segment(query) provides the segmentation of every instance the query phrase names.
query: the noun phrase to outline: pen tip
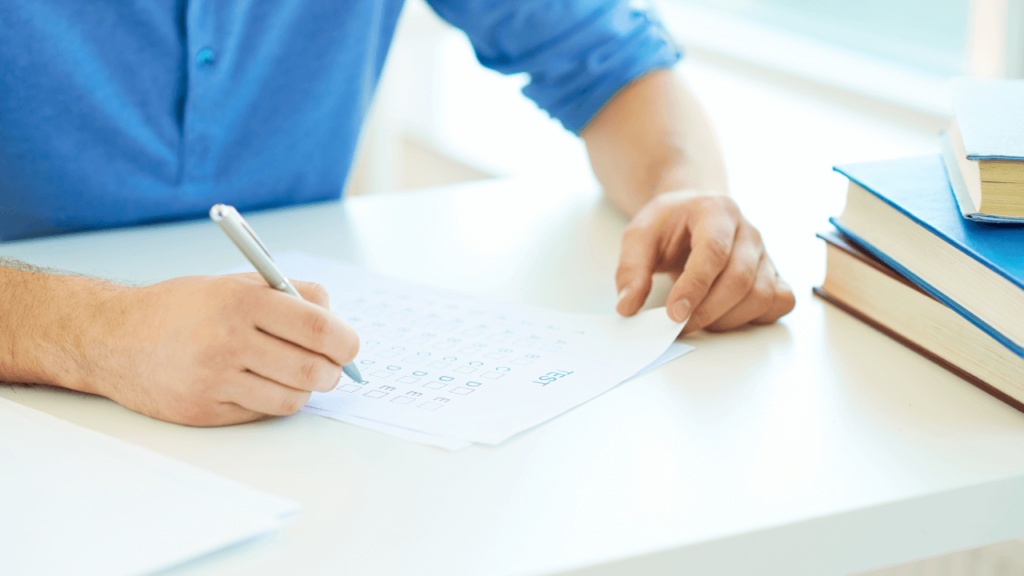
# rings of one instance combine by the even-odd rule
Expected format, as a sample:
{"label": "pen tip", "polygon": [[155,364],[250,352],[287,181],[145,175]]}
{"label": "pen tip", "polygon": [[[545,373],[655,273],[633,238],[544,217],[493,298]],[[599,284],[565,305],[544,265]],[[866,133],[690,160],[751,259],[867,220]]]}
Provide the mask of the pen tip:
{"label": "pen tip", "polygon": [[343,372],[348,376],[354,381],[358,383],[362,383],[363,381],[362,377],[357,367],[353,364],[343,365]]}

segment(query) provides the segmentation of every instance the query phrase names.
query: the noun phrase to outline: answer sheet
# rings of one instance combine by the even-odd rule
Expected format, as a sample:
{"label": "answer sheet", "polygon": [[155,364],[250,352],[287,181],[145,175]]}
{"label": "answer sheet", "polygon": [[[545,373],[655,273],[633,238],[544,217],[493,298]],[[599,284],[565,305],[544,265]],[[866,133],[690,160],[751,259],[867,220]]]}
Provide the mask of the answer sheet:
{"label": "answer sheet", "polygon": [[298,253],[277,255],[276,263],[288,277],[319,282],[330,292],[332,311],[358,331],[362,343],[356,363],[365,381],[356,383],[345,377],[333,392],[313,394],[305,410],[359,424],[361,419],[450,440],[496,445],[522,431],[542,423],[614,387],[658,359],[676,339],[683,325],[669,320],[664,309],[649,310],[632,317],[571,314],[522,305],[492,301],[388,278],[355,266]]}
{"label": "answer sheet", "polygon": [[[308,405],[302,410],[312,413],[398,437],[454,451],[462,449],[472,445],[472,442],[439,436],[399,427],[347,414],[338,413]],[[686,354],[695,348],[690,345],[677,341],[672,343],[664,353],[648,365],[636,373],[633,378]]]}

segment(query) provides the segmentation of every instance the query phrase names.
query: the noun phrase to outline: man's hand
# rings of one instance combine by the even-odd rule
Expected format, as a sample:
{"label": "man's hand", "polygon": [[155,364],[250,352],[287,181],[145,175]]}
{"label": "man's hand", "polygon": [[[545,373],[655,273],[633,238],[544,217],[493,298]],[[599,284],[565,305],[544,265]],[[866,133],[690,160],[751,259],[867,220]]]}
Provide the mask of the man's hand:
{"label": "man's hand", "polygon": [[625,232],[616,281],[619,292],[617,311],[626,316],[635,314],[643,305],[651,289],[652,275],[659,272],[670,273],[675,282],[666,303],[669,316],[676,321],[689,319],[684,334],[700,330],[722,331],[748,324],[765,324],[773,322],[793,309],[795,301],[791,288],[778,275],[762,243],[760,234],[742,215],[734,201],[725,195],[689,192],[669,192],[654,198],[635,217]]}
{"label": "man's hand", "polygon": [[671,71],[659,70],[635,80],[607,103],[582,133],[595,172],[609,198],[627,215],[635,215],[625,234],[616,280],[619,293],[618,313],[632,316],[642,307],[651,287],[652,273],[669,272],[676,282],[667,301],[668,315],[675,321],[691,318],[683,332],[689,333],[703,328],[718,331],[745,325],[770,323],[792,310],[795,301],[791,289],[778,275],[762,244],[759,232],[742,216],[735,203],[725,194],[728,188],[725,168],[717,138],[705,111],[689,86]]}
{"label": "man's hand", "polygon": [[142,288],[119,288],[91,313],[95,323],[82,345],[83,382],[76,388],[104,395],[131,409],[167,421],[197,426],[218,426],[295,413],[306,403],[312,391],[332,391],[342,376],[341,366],[353,360],[360,344],[354,331],[328,311],[328,293],[318,284],[294,282],[306,302],[272,289],[256,274],[178,278]]}

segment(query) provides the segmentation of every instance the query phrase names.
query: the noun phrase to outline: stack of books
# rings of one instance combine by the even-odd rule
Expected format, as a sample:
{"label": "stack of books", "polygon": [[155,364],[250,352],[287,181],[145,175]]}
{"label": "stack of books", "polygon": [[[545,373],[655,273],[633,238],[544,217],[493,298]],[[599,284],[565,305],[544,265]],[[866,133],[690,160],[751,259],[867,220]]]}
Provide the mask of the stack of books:
{"label": "stack of books", "polygon": [[[989,82],[962,82],[957,88],[952,129],[941,137],[945,154],[835,167],[850,180],[844,213],[830,220],[836,229],[819,235],[827,244],[827,274],[816,294],[986,391],[1024,412],[1024,82],[1001,82],[1019,91],[1015,102],[999,101],[1004,112],[1012,108],[1013,114],[1000,114],[1001,132],[969,112],[982,99],[1004,95]],[[989,109],[987,123],[995,115]],[[989,135],[979,141],[977,134]]]}

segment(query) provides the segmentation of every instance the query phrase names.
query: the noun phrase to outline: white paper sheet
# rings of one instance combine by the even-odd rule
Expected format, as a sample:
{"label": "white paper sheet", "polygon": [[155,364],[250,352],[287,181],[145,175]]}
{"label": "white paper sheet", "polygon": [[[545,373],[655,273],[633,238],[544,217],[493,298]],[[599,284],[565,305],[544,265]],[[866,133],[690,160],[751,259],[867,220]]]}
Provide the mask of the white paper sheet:
{"label": "white paper sheet", "polygon": [[472,445],[474,443],[468,441],[434,435],[396,426],[342,413],[338,413],[308,405],[303,408],[305,412],[329,418],[393,436],[452,451],[457,451]]}
{"label": "white paper sheet", "polygon": [[109,576],[147,574],[173,566],[273,530],[299,508],[297,504],[251,488],[0,398],[0,550],[0,574],[22,576],[64,574]]}
{"label": "white paper sheet", "polygon": [[676,341],[671,343],[667,349],[656,359],[628,379],[634,378],[647,372],[655,369],[663,365],[687,354],[695,349],[695,347],[680,341]]}
{"label": "white paper sheet", "polygon": [[676,338],[683,326],[668,319],[663,309],[649,310],[631,318],[578,315],[514,304],[496,302],[387,278],[354,266],[297,253],[276,256],[277,265],[290,277],[322,283],[331,295],[332,310],[359,332],[362,345],[356,362],[365,380],[357,384],[345,378],[335,391],[314,394],[307,407],[340,415],[352,416],[436,436],[495,445],[513,435],[544,422],[612,388],[658,358]]}

